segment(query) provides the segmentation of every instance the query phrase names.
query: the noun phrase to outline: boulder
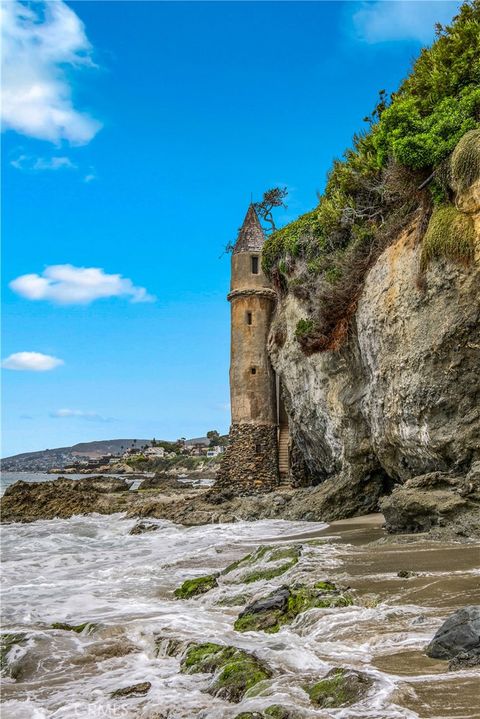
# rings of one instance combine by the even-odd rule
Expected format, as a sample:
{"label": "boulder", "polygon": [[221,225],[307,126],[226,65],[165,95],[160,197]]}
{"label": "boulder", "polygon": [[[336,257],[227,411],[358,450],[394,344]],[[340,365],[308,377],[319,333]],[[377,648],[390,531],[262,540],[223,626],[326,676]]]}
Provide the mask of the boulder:
{"label": "boulder", "polygon": [[465,652],[469,653],[476,652],[480,652],[480,606],[468,606],[454,612],[447,619],[438,630],[429,644],[426,649],[426,653],[429,657],[439,659],[452,659]]}
{"label": "boulder", "polygon": [[306,687],[306,690],[312,702],[316,707],[325,708],[334,708],[348,706],[356,703],[365,697],[373,683],[372,679],[362,672],[349,669],[339,668],[333,668],[322,680]]}
{"label": "boulder", "polygon": [[302,549],[302,545],[286,546],[264,546],[262,545],[253,552],[227,566],[222,573],[224,575],[229,574],[235,570],[246,569],[247,571],[240,575],[238,581],[242,583],[252,583],[261,580],[270,580],[286,572],[298,563]]}
{"label": "boulder", "polygon": [[212,673],[214,677],[208,688],[208,692],[214,696],[232,702],[240,702],[247,691],[260,682],[270,678],[272,673],[268,666],[252,654],[232,646],[226,646],[213,643],[191,644],[181,661],[181,671],[187,673]]}
{"label": "boulder", "polygon": [[480,666],[480,648],[471,651],[465,652],[461,652],[451,660],[448,665],[448,671],[455,671]]}
{"label": "boulder", "polygon": [[425,532],[437,527],[441,527],[447,524],[460,524],[463,517],[470,522],[473,532],[475,524],[480,531],[478,513],[480,509],[480,496],[479,485],[471,473],[465,477],[454,476],[441,472],[433,472],[407,480],[403,485],[395,488],[391,495],[382,499],[380,506],[385,518],[387,532],[394,533]]}
{"label": "boulder", "polygon": [[270,633],[278,632],[282,625],[289,624],[301,613],[313,608],[321,608],[344,607],[353,604],[353,599],[349,594],[341,592],[331,582],[320,582],[312,588],[299,584],[291,587],[283,586],[268,595],[249,604],[239,615],[234,624],[234,629],[239,632],[254,631],[264,631]]}
{"label": "boulder", "polygon": [[121,698],[133,696],[142,696],[148,693],[151,687],[151,683],[147,681],[118,689],[111,693],[111,698]]}
{"label": "boulder", "polygon": [[143,521],[139,521],[129,532],[130,535],[136,535],[151,532],[157,531],[160,527],[160,525],[153,522]]}
{"label": "boulder", "polygon": [[0,670],[4,673],[14,678],[15,678],[17,668],[14,655],[16,650],[27,642],[27,635],[24,633],[5,633],[0,635]]}

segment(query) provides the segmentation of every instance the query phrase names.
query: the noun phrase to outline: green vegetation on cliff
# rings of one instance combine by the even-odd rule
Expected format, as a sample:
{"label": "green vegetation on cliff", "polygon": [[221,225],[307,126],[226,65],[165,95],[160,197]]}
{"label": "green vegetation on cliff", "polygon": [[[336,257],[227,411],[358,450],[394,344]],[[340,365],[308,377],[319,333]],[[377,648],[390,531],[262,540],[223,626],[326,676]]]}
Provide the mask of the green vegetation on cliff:
{"label": "green vegetation on cliff", "polygon": [[[281,291],[289,291],[310,304],[312,316],[303,320],[296,333],[296,338],[306,353],[337,347],[344,338],[367,272],[382,250],[415,220],[421,237],[426,231],[434,207],[433,227],[427,235],[422,265],[424,270],[429,261],[440,256],[468,263],[472,256],[471,231],[466,227],[466,237],[459,232],[459,219],[453,217],[454,193],[467,189],[480,175],[480,0],[464,3],[450,26],[436,26],[437,37],[432,47],[423,49],[409,76],[390,98],[383,90],[377,106],[368,120],[369,130],[355,136],[353,144],[341,160],[335,160],[328,176],[325,191],[316,208],[271,235],[266,242],[262,259],[264,269]],[[438,240],[439,223],[450,228],[447,239]]]}

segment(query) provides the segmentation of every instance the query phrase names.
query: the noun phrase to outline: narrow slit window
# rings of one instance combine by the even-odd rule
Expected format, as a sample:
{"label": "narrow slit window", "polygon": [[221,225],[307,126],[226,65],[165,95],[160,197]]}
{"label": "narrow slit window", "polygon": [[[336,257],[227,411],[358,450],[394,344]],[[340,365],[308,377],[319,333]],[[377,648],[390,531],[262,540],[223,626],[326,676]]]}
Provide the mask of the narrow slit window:
{"label": "narrow slit window", "polygon": [[251,367],[251,371],[250,369],[252,375],[255,375],[257,370],[256,371],[256,367]]}
{"label": "narrow slit window", "polygon": [[255,451],[257,455],[262,454],[262,445],[260,444],[256,444],[255,447]]}
{"label": "narrow slit window", "polygon": [[246,322],[248,325],[252,325],[253,317],[252,312],[248,311],[246,313]]}
{"label": "narrow slit window", "polygon": [[259,257],[257,256],[252,256],[251,259],[251,268],[252,274],[258,274],[259,272]]}

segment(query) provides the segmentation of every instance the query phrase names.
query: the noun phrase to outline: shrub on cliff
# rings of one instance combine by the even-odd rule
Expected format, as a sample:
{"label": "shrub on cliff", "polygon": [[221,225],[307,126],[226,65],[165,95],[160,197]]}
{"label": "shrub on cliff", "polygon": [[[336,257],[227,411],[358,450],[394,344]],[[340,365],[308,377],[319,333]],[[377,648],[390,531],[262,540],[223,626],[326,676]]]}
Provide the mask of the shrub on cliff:
{"label": "shrub on cliff", "polygon": [[452,205],[442,205],[434,210],[427,229],[422,245],[421,265],[424,270],[432,260],[439,257],[444,257],[467,264],[474,258],[474,224],[471,217],[460,212]]}
{"label": "shrub on cliff", "polygon": [[[306,351],[317,351],[336,347],[346,333],[349,318],[354,312],[366,273],[381,252],[402,230],[416,218],[420,234],[425,233],[434,206],[451,205],[454,193],[463,190],[480,174],[480,146],[478,125],[480,118],[480,0],[472,0],[463,5],[450,26],[436,26],[437,37],[432,47],[423,49],[409,76],[389,99],[383,90],[378,104],[369,119],[369,130],[354,137],[353,147],[346,151],[342,160],[335,160],[328,176],[325,191],[316,208],[270,236],[266,241],[262,259],[264,270],[282,292],[294,287],[291,278],[295,274],[295,294],[307,295],[317,309],[310,321],[309,333],[301,332],[296,337]],[[430,258],[444,252],[448,258],[465,260],[471,257],[465,244],[455,249],[450,242],[436,243],[434,253],[431,243],[425,252]]]}

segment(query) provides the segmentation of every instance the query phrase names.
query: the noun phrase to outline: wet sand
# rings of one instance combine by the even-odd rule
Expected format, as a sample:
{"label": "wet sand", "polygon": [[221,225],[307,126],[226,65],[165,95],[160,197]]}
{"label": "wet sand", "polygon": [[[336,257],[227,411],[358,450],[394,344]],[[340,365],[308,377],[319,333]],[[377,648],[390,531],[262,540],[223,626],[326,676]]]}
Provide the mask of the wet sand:
{"label": "wet sand", "polygon": [[[316,538],[334,542],[345,550],[340,553],[343,564],[339,577],[353,589],[366,596],[372,594],[389,605],[413,605],[425,608],[425,615],[419,614],[412,619],[411,626],[434,623],[435,627],[455,610],[467,605],[480,604],[480,545],[459,543],[427,541],[420,534],[406,543],[391,536],[384,543],[377,541],[385,538],[382,514],[378,514],[332,523],[328,528],[312,534]],[[382,652],[372,658],[372,664],[382,671],[401,678],[396,694],[397,703],[425,719],[480,719],[480,670],[447,672],[447,662],[431,659],[420,649],[413,650],[399,646],[396,651]],[[402,624],[394,613],[385,626],[383,636],[387,638],[389,631],[397,633]],[[398,572],[403,570],[413,573],[409,578],[398,578]],[[378,632],[378,626],[376,621],[371,629]],[[363,626],[362,631],[369,633],[369,626]],[[339,579],[338,573],[331,573],[335,580]],[[411,629],[405,625],[405,636]]]}

